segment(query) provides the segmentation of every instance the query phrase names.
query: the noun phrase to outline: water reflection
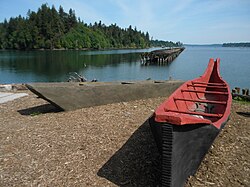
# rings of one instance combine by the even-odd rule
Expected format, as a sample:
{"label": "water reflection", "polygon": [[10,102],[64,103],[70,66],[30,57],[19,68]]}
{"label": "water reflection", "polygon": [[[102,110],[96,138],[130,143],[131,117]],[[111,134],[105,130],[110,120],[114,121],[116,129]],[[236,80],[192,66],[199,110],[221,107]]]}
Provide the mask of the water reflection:
{"label": "water reflection", "polygon": [[169,79],[170,76],[175,79],[189,80],[203,74],[210,58],[221,57],[221,75],[230,85],[232,87],[238,86],[243,87],[250,87],[250,48],[234,48],[212,47],[192,47],[188,46],[174,61],[166,66],[140,66],[140,53],[153,50],[154,49],[130,50],[116,50],[94,51],[7,51],[0,51],[0,83],[15,83],[38,82],[46,82],[67,81],[70,72],[76,72],[83,75],[91,80],[95,78],[101,81],[138,80],[144,80],[149,78],[153,79],[164,80]]}
{"label": "water reflection", "polygon": [[[130,50],[96,51],[75,51],[70,51],[0,51],[0,62],[1,82],[18,82],[22,81],[26,82],[47,81],[53,82],[54,81],[65,81],[67,78],[69,72],[74,72],[90,74],[91,75],[96,68],[98,74],[100,74],[99,69],[107,66],[107,75],[113,72],[109,71],[110,67],[114,67],[111,71],[114,71],[115,67],[121,66],[125,67],[124,71],[129,68],[134,64],[140,61],[140,55],[139,51],[144,51],[142,50]],[[108,77],[103,75],[101,77]],[[123,65],[125,62],[126,66]]]}

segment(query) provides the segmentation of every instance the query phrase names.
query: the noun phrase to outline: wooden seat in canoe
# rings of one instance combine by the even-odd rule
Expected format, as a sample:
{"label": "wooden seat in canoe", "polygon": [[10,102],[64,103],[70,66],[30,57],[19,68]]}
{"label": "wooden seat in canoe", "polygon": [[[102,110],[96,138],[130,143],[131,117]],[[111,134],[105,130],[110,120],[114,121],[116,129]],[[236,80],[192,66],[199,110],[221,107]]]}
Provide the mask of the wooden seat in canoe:
{"label": "wooden seat in canoe", "polygon": [[228,103],[225,101],[219,101],[207,100],[203,99],[205,100],[197,99],[193,99],[179,98],[175,98],[177,97],[173,98],[174,100],[187,101],[194,102],[203,103],[218,104],[225,105]]}
{"label": "wooden seat in canoe", "polygon": [[203,93],[209,94],[222,95],[228,95],[228,92],[224,92],[214,91],[209,91],[195,90],[182,89],[181,92],[188,92]]}
{"label": "wooden seat in canoe", "polygon": [[205,113],[201,112],[189,111],[184,111],[176,110],[170,109],[172,110],[166,110],[166,112],[172,112],[185,114],[198,115],[206,117],[211,117],[220,118],[224,115],[223,114],[219,114]]}

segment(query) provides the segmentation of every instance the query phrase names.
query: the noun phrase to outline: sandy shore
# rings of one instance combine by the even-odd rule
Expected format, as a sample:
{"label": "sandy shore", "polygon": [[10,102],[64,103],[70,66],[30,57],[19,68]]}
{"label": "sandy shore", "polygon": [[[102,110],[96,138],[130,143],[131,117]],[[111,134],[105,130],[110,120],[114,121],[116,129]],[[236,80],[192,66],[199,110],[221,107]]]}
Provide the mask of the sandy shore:
{"label": "sandy shore", "polygon": [[[158,186],[160,175],[160,166],[159,155],[149,127],[145,122],[155,109],[165,98],[148,99],[87,108],[68,112],[59,112],[54,107],[28,91],[24,91],[30,95],[0,105],[0,186]],[[233,102],[231,119],[214,143],[195,176],[190,178],[186,186],[250,186],[250,118],[238,114],[235,112],[250,112],[250,104],[241,104]]]}

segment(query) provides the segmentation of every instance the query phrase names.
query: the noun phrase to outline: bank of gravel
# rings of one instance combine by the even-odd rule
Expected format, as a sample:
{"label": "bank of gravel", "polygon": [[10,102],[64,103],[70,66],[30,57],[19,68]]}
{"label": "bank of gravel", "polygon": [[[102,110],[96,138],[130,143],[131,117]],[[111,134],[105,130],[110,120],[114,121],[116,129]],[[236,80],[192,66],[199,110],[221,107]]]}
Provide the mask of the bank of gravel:
{"label": "bank of gravel", "polygon": [[[119,103],[87,108],[68,112],[60,112],[51,105],[27,91],[29,95],[25,97],[0,105],[0,186],[155,186],[159,185],[160,173],[160,166],[159,155],[149,127],[145,122],[155,109],[165,98],[150,99]],[[250,112],[250,104],[241,104],[233,102],[231,119],[214,143],[211,149],[201,165],[196,175],[187,182],[186,186],[250,186],[250,147],[250,122],[249,117],[239,115],[235,112]]]}

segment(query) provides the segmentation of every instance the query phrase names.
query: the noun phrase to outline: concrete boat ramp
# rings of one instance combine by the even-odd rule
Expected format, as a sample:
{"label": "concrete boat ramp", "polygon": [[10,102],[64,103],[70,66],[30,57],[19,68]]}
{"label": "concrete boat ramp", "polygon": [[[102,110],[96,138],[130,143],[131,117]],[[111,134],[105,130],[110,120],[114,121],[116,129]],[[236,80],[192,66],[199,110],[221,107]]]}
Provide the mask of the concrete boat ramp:
{"label": "concrete boat ramp", "polygon": [[18,98],[23,97],[29,95],[26,93],[16,93],[4,92],[0,92],[0,104],[10,101],[11,101]]}

